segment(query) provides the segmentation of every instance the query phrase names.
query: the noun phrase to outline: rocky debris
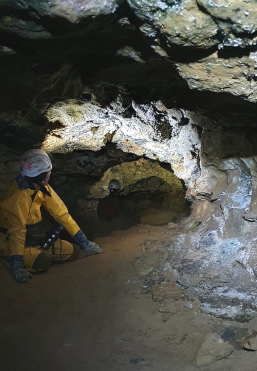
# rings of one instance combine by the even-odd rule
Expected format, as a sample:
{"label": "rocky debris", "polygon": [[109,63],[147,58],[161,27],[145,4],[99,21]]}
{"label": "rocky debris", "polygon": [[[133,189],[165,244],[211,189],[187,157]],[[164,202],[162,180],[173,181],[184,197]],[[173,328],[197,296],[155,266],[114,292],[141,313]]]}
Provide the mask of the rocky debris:
{"label": "rocky debris", "polygon": [[117,54],[122,56],[125,57],[130,58],[138,62],[142,63],[145,61],[142,58],[141,53],[137,51],[132,47],[128,46],[126,46],[123,48],[118,50],[117,53]]}
{"label": "rocky debris", "polygon": [[170,252],[170,260],[172,267],[176,272],[178,282],[179,282],[187,287],[187,295],[192,298],[198,296],[202,302],[201,309],[206,312],[219,317],[235,319],[241,321],[245,321],[256,316],[256,275],[255,277],[256,256],[254,242],[251,243],[245,236],[229,239],[220,238],[214,233],[202,234],[201,224],[193,233],[179,234],[175,237],[171,243]]}
{"label": "rocky debris", "polygon": [[152,294],[153,300],[158,301],[163,301],[163,300],[172,298],[176,300],[178,300],[185,297],[186,293],[184,289],[173,283],[165,283],[165,282],[160,284],[152,286]]}
{"label": "rocky debris", "polygon": [[134,358],[129,361],[130,363],[142,366],[149,366],[150,364],[151,363],[147,361],[143,358],[139,356],[139,357]]}
{"label": "rocky debris", "polygon": [[180,285],[181,285],[188,288],[188,287],[197,285],[200,281],[201,283],[202,277],[198,274],[193,274],[195,273],[189,274],[187,274],[186,272],[181,276],[177,278],[177,279]]}
{"label": "rocky debris", "polygon": [[183,333],[169,334],[168,334],[164,336],[164,340],[168,345],[177,344],[175,345],[180,345],[184,343],[187,338],[188,334],[185,332],[181,332]]}
{"label": "rocky debris", "polygon": [[246,340],[241,340],[245,338],[245,336],[249,334],[250,330],[248,328],[244,327],[236,326],[236,323],[233,323],[233,324],[225,326],[222,324],[216,324],[214,325],[213,330],[221,337],[223,341],[225,341],[229,343],[237,350],[242,350],[243,344]]}
{"label": "rocky debris", "polygon": [[137,258],[136,259],[136,260],[132,262],[132,266],[135,267],[138,272],[140,277],[144,277],[148,275],[152,272],[154,271],[156,263],[155,258],[156,258],[153,254],[152,259],[148,260],[147,256],[144,255]]}
{"label": "rocky debris", "polygon": [[218,334],[214,333],[211,333],[206,335],[205,339],[202,344],[197,353],[196,360],[196,365],[199,367],[207,366],[217,361],[227,357],[233,352],[233,347],[227,342],[223,340],[222,339]]}
{"label": "rocky debris", "polygon": [[8,55],[12,54],[16,54],[16,52],[12,49],[8,47],[0,45],[0,55],[3,55],[1,56],[8,54]]}
{"label": "rocky debris", "polygon": [[176,273],[172,268],[172,266],[170,262],[165,260],[164,258],[165,262],[162,270],[165,281],[166,282],[170,282],[175,283],[178,277],[177,277]]}
{"label": "rocky debris", "polygon": [[158,309],[159,311],[162,315],[162,321],[165,322],[172,316],[184,310],[185,310],[185,302],[184,302],[181,300],[177,300],[173,298],[169,299],[166,299],[160,302],[159,305]]}
{"label": "rocky debris", "polygon": [[252,334],[247,336],[244,340],[243,344],[243,348],[247,350],[251,350],[256,351],[257,349],[257,332],[253,332]]}

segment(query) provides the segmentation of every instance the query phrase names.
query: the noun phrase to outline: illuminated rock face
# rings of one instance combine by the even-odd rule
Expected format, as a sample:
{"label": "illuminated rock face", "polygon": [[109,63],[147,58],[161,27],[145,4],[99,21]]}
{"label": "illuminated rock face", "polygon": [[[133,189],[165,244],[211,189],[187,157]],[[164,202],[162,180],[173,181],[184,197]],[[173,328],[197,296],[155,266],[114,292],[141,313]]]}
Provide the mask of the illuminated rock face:
{"label": "illuminated rock face", "polygon": [[47,38],[52,36],[44,24],[44,17],[48,17],[51,19],[59,18],[76,24],[84,18],[91,17],[113,13],[117,7],[117,4],[115,0],[108,1],[96,0],[46,0],[38,2],[31,0],[22,1],[18,0],[3,0],[1,3],[1,7],[3,11],[1,21],[1,29],[5,31],[20,35],[26,37],[35,39],[42,38]]}
{"label": "illuminated rock face", "polygon": [[[192,215],[184,221],[182,232],[169,243],[170,261],[179,282],[186,287],[192,297],[200,296],[204,310],[215,314],[233,318],[247,318],[255,314],[257,306],[255,297],[257,268],[256,237],[257,204],[256,167],[257,158],[256,117],[256,27],[257,13],[256,2],[252,0],[189,0],[67,1],[1,1],[0,33],[2,45],[0,49],[0,95],[1,173],[6,175],[1,179],[0,191],[6,187],[16,172],[19,153],[31,147],[41,147],[54,156],[56,173],[64,183],[67,174],[93,176],[109,178],[112,173],[107,171],[101,150],[114,146],[113,158],[124,158],[124,162],[159,161],[168,165],[176,177],[184,183],[187,189],[186,197],[192,204]],[[98,157],[90,160],[87,151],[97,151]],[[95,190],[105,190],[99,182]],[[122,166],[122,159],[111,167]]]}
{"label": "illuminated rock face", "polygon": [[[43,144],[43,149],[49,152],[65,153],[77,149],[85,149],[98,150],[110,141],[125,152],[131,152],[137,155],[146,157],[170,164],[176,176],[185,181],[187,185],[192,184],[200,174],[200,170],[198,160],[200,149],[200,139],[198,131],[196,127],[190,123],[186,125],[181,125],[181,118],[184,113],[180,110],[169,110],[162,103],[161,108],[158,102],[150,104],[139,105],[132,101],[131,103],[134,109],[133,117],[129,118],[124,118],[120,113],[109,107],[101,108],[91,103],[80,104],[75,101],[67,101],[54,105],[46,111],[46,115],[49,125],[59,123],[60,128],[50,131]],[[167,128],[171,132],[167,135]]]}

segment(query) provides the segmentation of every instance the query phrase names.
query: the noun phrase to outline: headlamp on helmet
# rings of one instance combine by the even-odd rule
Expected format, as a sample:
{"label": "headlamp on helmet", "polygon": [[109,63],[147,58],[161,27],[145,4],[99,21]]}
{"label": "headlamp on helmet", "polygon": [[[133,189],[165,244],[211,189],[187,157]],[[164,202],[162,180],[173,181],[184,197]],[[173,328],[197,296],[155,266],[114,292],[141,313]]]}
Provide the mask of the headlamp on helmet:
{"label": "headlamp on helmet", "polygon": [[114,179],[112,179],[109,183],[108,188],[110,191],[119,190],[120,190],[120,182],[118,180]]}

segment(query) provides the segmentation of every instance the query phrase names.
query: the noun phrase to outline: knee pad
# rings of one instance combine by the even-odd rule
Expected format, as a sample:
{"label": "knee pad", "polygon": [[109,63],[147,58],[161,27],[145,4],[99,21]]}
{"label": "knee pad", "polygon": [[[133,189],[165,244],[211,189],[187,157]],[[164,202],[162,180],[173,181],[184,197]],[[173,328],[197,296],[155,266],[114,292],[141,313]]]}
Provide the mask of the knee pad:
{"label": "knee pad", "polygon": [[53,258],[51,254],[50,254],[45,251],[41,251],[39,255],[36,258],[31,268],[37,272],[45,272],[51,267]]}
{"label": "knee pad", "polygon": [[73,252],[71,256],[66,260],[69,261],[74,261],[78,259],[80,254],[81,249],[79,248],[81,247],[75,244],[71,244],[73,245]]}
{"label": "knee pad", "polygon": [[53,260],[56,263],[58,263],[66,261],[72,261],[77,259],[79,255],[79,246],[73,244],[65,240],[62,240],[58,239],[54,244],[52,248]]}

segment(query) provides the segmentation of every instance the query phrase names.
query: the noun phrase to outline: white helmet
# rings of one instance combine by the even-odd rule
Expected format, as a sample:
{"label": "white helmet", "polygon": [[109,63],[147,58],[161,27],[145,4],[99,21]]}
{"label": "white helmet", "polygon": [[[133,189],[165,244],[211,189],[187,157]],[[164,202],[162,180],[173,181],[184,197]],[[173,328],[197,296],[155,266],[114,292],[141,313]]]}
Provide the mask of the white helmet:
{"label": "white helmet", "polygon": [[118,180],[114,179],[112,179],[109,183],[108,187],[110,191],[111,190],[119,190],[120,188],[120,182]]}
{"label": "white helmet", "polygon": [[38,149],[31,149],[26,152],[22,155],[20,164],[21,170],[21,176],[35,177],[42,173],[51,171],[52,168],[52,164],[50,159],[46,152],[42,150]]}

